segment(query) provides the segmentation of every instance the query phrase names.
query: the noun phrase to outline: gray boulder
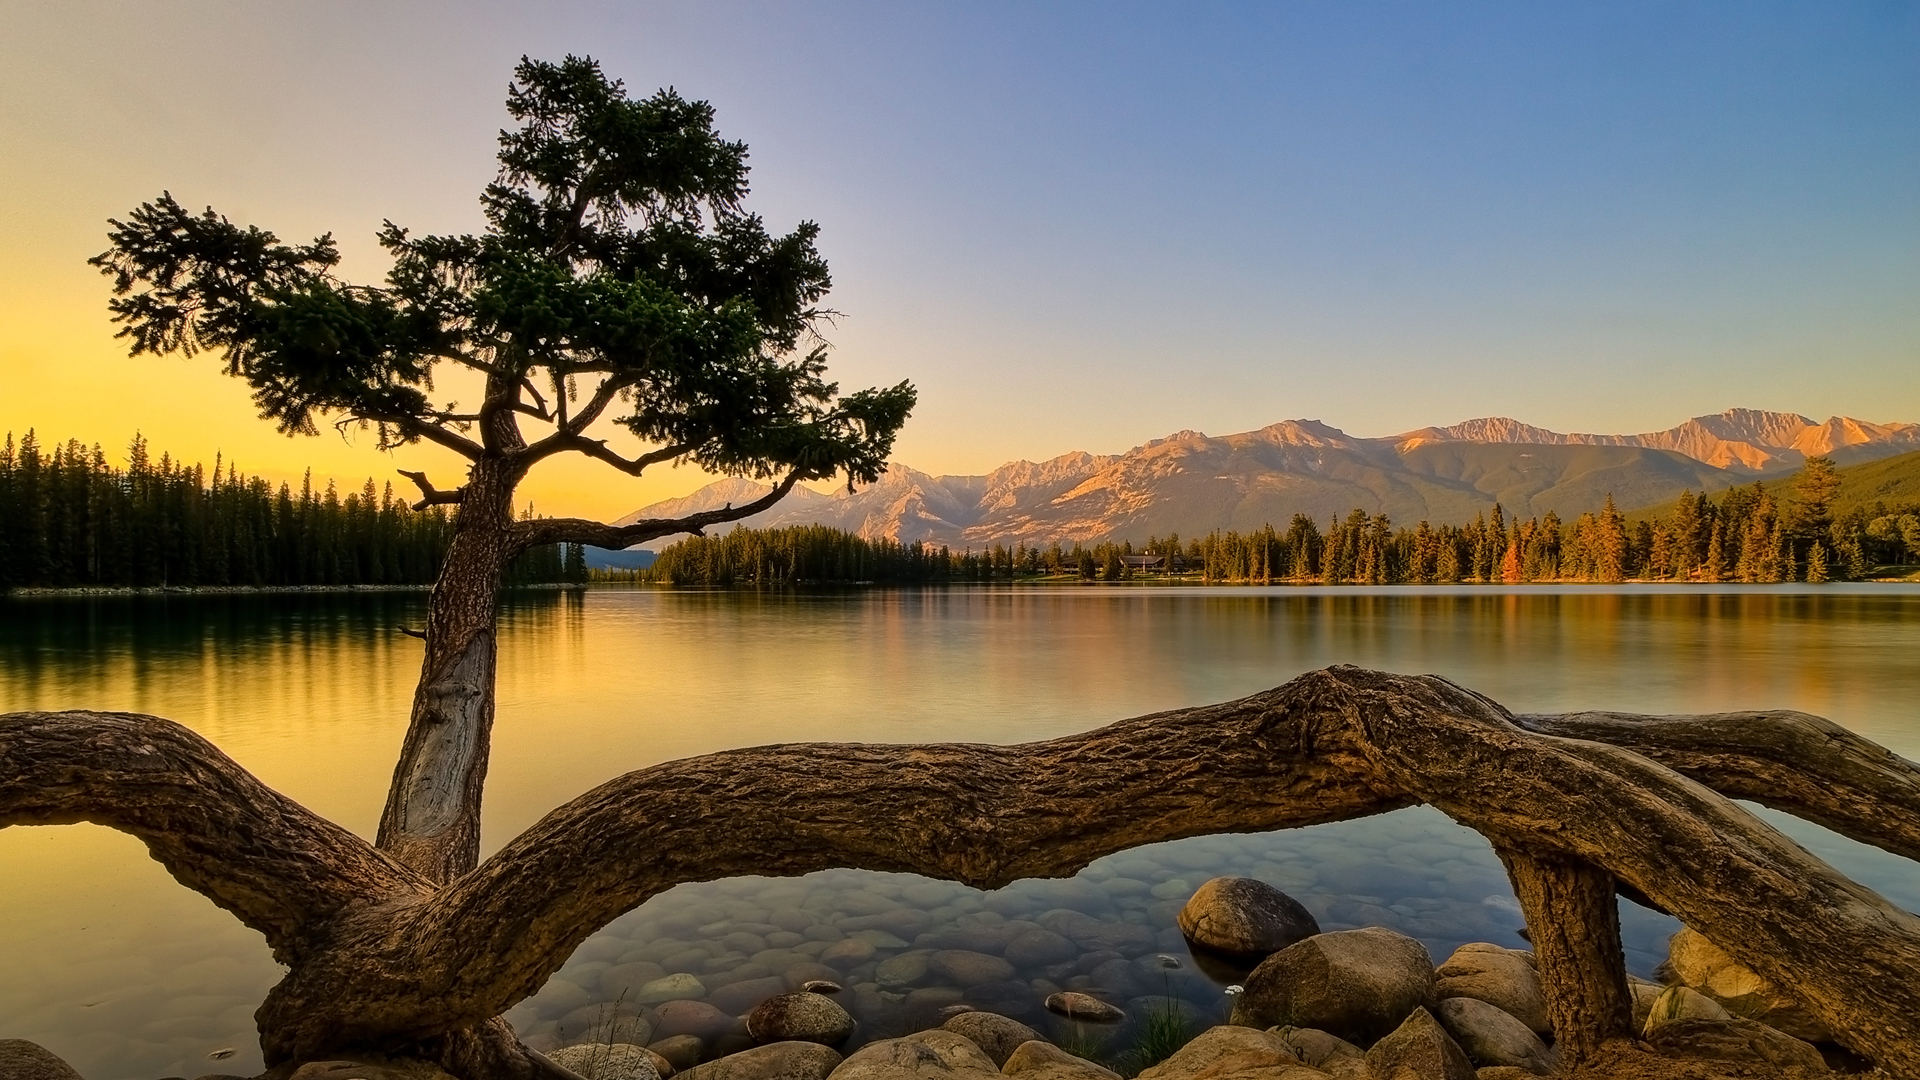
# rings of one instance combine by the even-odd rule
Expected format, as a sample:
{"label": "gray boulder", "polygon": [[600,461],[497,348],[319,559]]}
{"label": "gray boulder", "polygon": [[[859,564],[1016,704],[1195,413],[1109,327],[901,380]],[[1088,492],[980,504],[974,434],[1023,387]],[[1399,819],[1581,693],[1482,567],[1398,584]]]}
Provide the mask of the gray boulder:
{"label": "gray boulder", "polygon": [[546,1057],[589,1080],[659,1080],[660,1075],[651,1056],[643,1047],[621,1043],[590,1043],[566,1047],[549,1052]]}
{"label": "gray boulder", "polygon": [[1537,971],[1528,954],[1486,943],[1470,943],[1459,948],[1436,971],[1436,999],[1471,998],[1493,1005],[1519,1020],[1535,1033],[1543,1036],[1551,1033],[1542,987]]}
{"label": "gray boulder", "polygon": [[1392,1078],[1401,1070],[1409,1071],[1420,1080],[1476,1080],[1474,1067],[1465,1053],[1426,1008],[1418,1008],[1395,1030],[1374,1044],[1367,1053],[1368,1065],[1377,1077]]}
{"label": "gray boulder", "polygon": [[1441,1024],[1465,1052],[1476,1067],[1509,1066],[1523,1068],[1533,1073],[1547,1076],[1554,1071],[1556,1057],[1543,1041],[1520,1020],[1491,1004],[1469,996],[1439,1000],[1434,1011]]}
{"label": "gray boulder", "polygon": [[1214,1027],[1200,1034],[1164,1061],[1141,1072],[1138,1080],[1180,1080],[1200,1074],[1222,1077],[1236,1073],[1285,1067],[1305,1067],[1292,1047],[1278,1034],[1245,1027],[1227,1025]]}
{"label": "gray boulder", "polygon": [[1319,934],[1298,942],[1262,961],[1246,979],[1243,992],[1236,997],[1232,1023],[1261,1029],[1282,1025],[1317,1028],[1359,1045],[1367,1045],[1395,1030],[1410,1013],[1433,1002],[1434,968],[1421,942],[1388,929],[1374,927]]}
{"label": "gray boulder", "polygon": [[1018,1021],[995,1013],[983,1011],[969,1011],[953,1016],[941,1026],[945,1030],[957,1034],[973,1042],[999,1067],[1003,1068],[1016,1049],[1025,1043],[1044,1039],[1036,1030]]}
{"label": "gray boulder", "polygon": [[82,1080],[80,1074],[59,1057],[36,1043],[19,1039],[2,1039],[0,1043],[0,1080]]}
{"label": "gray boulder", "polygon": [[874,1041],[858,1050],[833,1071],[831,1080],[987,1080],[1003,1075],[980,1048],[969,1040],[952,1032],[935,1029],[896,1039]]}
{"label": "gray boulder", "polygon": [[1321,931],[1316,920],[1304,906],[1277,888],[1256,879],[1241,877],[1218,877],[1205,882],[1186,903],[1177,916],[1178,927],[1190,941],[1225,954],[1248,957],[1269,955]]}
{"label": "gray boulder", "polygon": [[825,1080],[842,1062],[842,1056],[829,1047],[814,1042],[793,1041],[769,1043],[726,1056],[690,1069],[679,1075],[685,1080]]}
{"label": "gray boulder", "polygon": [[762,1001],[746,1018],[747,1034],[758,1044],[798,1041],[834,1046],[846,1040],[854,1030],[854,1018],[829,996],[810,992],[780,994]]}
{"label": "gray boulder", "polygon": [[1002,1066],[1002,1074],[1023,1076],[1030,1080],[1121,1080],[1118,1074],[1083,1058],[1071,1054],[1048,1042],[1041,1040],[1032,1040],[1020,1045]]}

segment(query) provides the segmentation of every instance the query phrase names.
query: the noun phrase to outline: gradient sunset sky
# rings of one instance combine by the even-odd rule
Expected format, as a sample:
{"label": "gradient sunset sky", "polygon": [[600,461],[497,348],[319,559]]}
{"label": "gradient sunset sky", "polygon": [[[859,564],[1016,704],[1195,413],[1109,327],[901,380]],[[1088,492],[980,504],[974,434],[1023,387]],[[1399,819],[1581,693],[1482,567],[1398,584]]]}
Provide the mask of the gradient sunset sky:
{"label": "gradient sunset sky", "polygon": [[[371,237],[384,217],[419,231],[474,231],[516,58],[590,54],[640,95],[665,84],[715,104],[722,134],[751,144],[755,208],[777,229],[818,219],[837,283],[834,373],[849,388],[912,378],[922,395],[895,457],[930,472],[972,472],[1076,449],[1113,453],[1185,427],[1221,434],[1307,416],[1364,436],[1497,414],[1567,431],[1644,432],[1733,406],[1920,421],[1920,5],[1909,3],[1307,4],[822,4],[12,3],[0,49],[0,429],[104,443],[116,459],[136,428],[159,450],[286,478],[308,466],[351,485],[425,463],[455,482],[443,454],[276,435],[212,357],[127,360],[106,316],[107,283],[84,263],[104,246],[105,220],[162,191],[296,240],[334,231],[350,278],[373,282],[385,270]],[[523,490],[542,512],[616,515],[705,482],[687,469],[634,480],[584,465],[536,473]]]}

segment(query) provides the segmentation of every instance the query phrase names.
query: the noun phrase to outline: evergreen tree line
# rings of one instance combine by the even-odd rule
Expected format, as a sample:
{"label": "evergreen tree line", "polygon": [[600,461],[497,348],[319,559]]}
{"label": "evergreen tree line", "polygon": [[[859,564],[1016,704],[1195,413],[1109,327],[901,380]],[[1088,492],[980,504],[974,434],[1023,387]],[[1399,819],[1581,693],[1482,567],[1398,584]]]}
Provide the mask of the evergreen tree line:
{"label": "evergreen tree line", "polygon": [[[212,469],[178,462],[164,453],[155,461],[144,437],[134,436],[125,470],[110,465],[102,449],[73,440],[46,448],[31,430],[16,442],[11,432],[0,446],[0,588],[419,585],[434,581],[451,538],[451,517],[442,506],[416,511],[387,484],[377,490],[373,480],[343,496],[332,482],[316,491],[309,470],[299,489],[239,473],[236,467],[217,458]],[[576,545],[529,550],[509,570],[513,584],[586,581],[584,551]]]}
{"label": "evergreen tree line", "polygon": [[767,585],[819,583],[924,584],[991,581],[1050,574],[1077,574],[1089,579],[1118,580],[1133,573],[1125,569],[1121,556],[1135,554],[1130,544],[1102,543],[1090,548],[1075,544],[1070,549],[996,545],[977,551],[953,552],[948,546],[861,537],[829,526],[814,525],[764,529],[740,528],[721,535],[687,538],[663,549],[650,567],[637,571],[597,571],[597,579],[697,586]]}
{"label": "evergreen tree line", "polygon": [[1714,499],[1685,492],[1670,513],[1630,523],[1609,496],[1602,507],[1566,523],[1555,514],[1510,521],[1500,505],[1466,525],[1396,527],[1387,516],[1356,510],[1322,528],[1307,515],[1295,515],[1285,531],[1219,532],[1188,540],[1154,537],[1138,548],[1129,542],[1063,546],[992,545],[978,552],[860,537],[824,526],[738,530],[716,537],[691,538],[666,548],[648,571],[606,575],[681,585],[723,586],[818,582],[912,584],[1066,575],[1091,580],[1128,580],[1142,574],[1184,573],[1212,582],[1382,584],[1669,581],[1816,582],[1869,576],[1877,566],[1920,561],[1920,504],[1873,504],[1833,513],[1842,480],[1828,459],[1816,458],[1779,495],[1759,480]]}

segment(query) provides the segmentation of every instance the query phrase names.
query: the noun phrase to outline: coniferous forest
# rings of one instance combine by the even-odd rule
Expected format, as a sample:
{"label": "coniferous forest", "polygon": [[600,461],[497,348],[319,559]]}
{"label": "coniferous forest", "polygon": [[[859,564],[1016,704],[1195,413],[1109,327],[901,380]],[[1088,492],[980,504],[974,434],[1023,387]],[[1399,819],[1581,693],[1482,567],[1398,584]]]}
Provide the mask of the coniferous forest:
{"label": "coniferous forest", "polygon": [[[316,491],[309,476],[298,489],[240,473],[231,463],[185,465],[164,454],[155,461],[144,438],[133,438],[124,470],[110,465],[102,448],[73,441],[44,448],[31,431],[17,441],[10,433],[0,448],[0,590],[18,588],[389,586],[431,584],[451,538],[451,518],[442,506],[416,511],[388,485],[378,488],[370,478],[361,489],[341,494],[332,483]],[[575,546],[530,550],[509,571],[514,584],[581,582],[586,576],[583,550]]]}
{"label": "coniferous forest", "polygon": [[1816,458],[1778,493],[1762,481],[1729,490],[1716,499],[1686,493],[1668,513],[1631,522],[1611,501],[1568,522],[1551,513],[1537,519],[1509,520],[1500,506],[1464,526],[1420,522],[1411,529],[1360,509],[1325,526],[1297,514],[1284,531],[1215,532],[1203,537],[1046,547],[992,545],[977,551],[864,538],[823,526],[736,530],[723,535],[685,539],[663,550],[648,570],[606,576],[679,585],[721,586],[838,582],[909,584],[1063,576],[1108,581],[1174,574],[1209,582],[1251,583],[1414,584],[1665,581],[1772,583],[1865,579],[1878,567],[1920,561],[1920,505],[1873,503],[1833,512],[1842,479],[1826,459]]}
{"label": "coniferous forest", "polygon": [[[1685,495],[1667,512],[1631,520],[1611,503],[1566,522],[1555,516],[1511,521],[1499,506],[1468,524],[1397,526],[1385,516],[1358,510],[1324,525],[1297,514],[1286,528],[1065,546],[991,545],[977,551],[862,537],[824,526],[736,531],[674,543],[646,571],[599,573],[600,578],[698,586],[822,583],[929,584],[1048,577],[1109,581],[1176,575],[1204,582],[1382,584],[1669,581],[1761,583],[1861,579],[1882,566],[1920,561],[1920,504],[1854,504],[1836,513],[1842,478],[1825,459],[1816,459],[1779,491],[1760,481],[1712,497]],[[387,484],[342,493],[332,484],[277,485],[217,460],[211,469],[159,457],[136,435],[124,469],[111,466],[101,448],[72,441],[45,449],[32,433],[0,443],[0,588],[421,586],[432,582],[450,537],[451,519],[444,506],[415,510]],[[585,582],[589,573],[578,545],[529,551],[509,572],[513,584]]]}

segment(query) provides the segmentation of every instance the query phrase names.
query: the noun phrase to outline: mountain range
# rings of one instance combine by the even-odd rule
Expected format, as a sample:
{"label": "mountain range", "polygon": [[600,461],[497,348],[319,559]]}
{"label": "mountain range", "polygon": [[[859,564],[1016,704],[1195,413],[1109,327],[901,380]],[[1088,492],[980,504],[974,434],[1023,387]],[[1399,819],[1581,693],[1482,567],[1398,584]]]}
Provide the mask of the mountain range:
{"label": "mountain range", "polygon": [[[1683,491],[1708,492],[1791,472],[1813,455],[1856,464],[1920,449],[1920,423],[1877,424],[1839,416],[1820,422],[1792,413],[1733,408],[1662,431],[1632,435],[1562,434],[1507,418],[1483,418],[1380,438],[1354,437],[1316,420],[1291,420],[1220,438],[1184,430],[1113,456],[1074,452],[1041,462],[1014,461],[983,475],[933,476],[896,462],[871,486],[829,495],[798,487],[776,507],[740,523],[755,528],[821,523],[861,535],[965,547],[1084,542],[1285,526],[1297,512],[1323,521],[1358,508],[1407,524],[1419,521],[1463,523],[1498,504],[1522,518],[1553,511],[1566,518],[1598,507],[1610,493],[1622,510],[1670,501]],[[648,505],[620,520],[671,517],[753,500],[768,491],[766,484],[723,478],[685,497]],[[645,546],[657,549],[679,538],[666,537]]]}

